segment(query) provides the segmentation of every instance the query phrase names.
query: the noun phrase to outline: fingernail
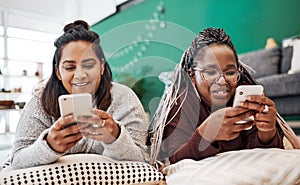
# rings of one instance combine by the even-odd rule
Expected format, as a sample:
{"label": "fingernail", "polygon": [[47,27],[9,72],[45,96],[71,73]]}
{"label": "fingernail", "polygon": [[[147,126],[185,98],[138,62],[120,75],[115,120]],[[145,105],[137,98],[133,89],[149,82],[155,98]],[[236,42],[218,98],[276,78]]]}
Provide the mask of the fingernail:
{"label": "fingernail", "polygon": [[246,104],[244,102],[240,102],[239,105],[240,106],[244,106]]}

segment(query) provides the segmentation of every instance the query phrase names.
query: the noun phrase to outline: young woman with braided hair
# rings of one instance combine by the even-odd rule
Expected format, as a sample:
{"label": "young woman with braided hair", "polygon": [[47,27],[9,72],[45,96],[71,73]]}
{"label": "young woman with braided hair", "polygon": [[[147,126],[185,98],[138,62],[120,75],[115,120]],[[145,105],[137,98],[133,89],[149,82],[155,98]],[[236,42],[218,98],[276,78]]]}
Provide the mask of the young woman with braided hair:
{"label": "young woman with braided hair", "polygon": [[[15,135],[15,140],[11,156],[9,162],[13,169],[17,169],[36,166],[55,162],[63,155],[82,153],[90,153],[102,155],[118,160],[145,161],[146,141],[148,125],[145,113],[141,103],[133,91],[129,88],[123,85],[113,82],[110,68],[106,60],[100,44],[100,39],[97,33],[89,30],[89,25],[84,21],[79,20],[69,24],[64,27],[64,33],[54,42],[56,49],[52,64],[52,73],[50,78],[44,88],[34,94],[32,98],[27,104],[22,112]],[[101,119],[95,119],[85,118],[80,120],[72,114],[65,116],[60,115],[58,103],[58,96],[65,94],[77,94],[80,93],[90,93],[93,98],[93,113]],[[80,123],[66,126],[64,126],[76,122]],[[92,124],[79,124],[81,123],[94,123]]]}
{"label": "young woman with braided hair", "polygon": [[[207,28],[198,34],[190,46],[184,53],[181,60],[176,69],[173,83],[164,95],[156,112],[150,124],[150,132],[151,152],[150,162],[155,165],[157,161],[163,161],[166,163],[175,163],[183,159],[189,159],[200,160],[213,155],[223,152],[235,150],[257,148],[284,148],[283,138],[286,136],[295,148],[299,148],[299,142],[296,138],[294,133],[291,129],[282,119],[277,113],[275,105],[273,101],[264,95],[258,96],[249,96],[246,102],[240,104],[239,107],[232,107],[233,103],[233,99],[237,86],[242,85],[256,84],[256,82],[251,76],[244,65],[239,61],[235,48],[231,41],[230,37],[225,33],[223,29],[211,28]],[[250,116],[254,115],[254,121],[243,124],[237,124],[235,123]]]}

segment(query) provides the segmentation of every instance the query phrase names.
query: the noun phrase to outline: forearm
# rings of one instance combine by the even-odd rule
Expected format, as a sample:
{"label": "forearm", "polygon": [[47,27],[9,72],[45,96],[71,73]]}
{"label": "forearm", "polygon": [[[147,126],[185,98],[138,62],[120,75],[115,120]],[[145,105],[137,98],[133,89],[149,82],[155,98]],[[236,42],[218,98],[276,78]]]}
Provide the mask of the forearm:
{"label": "forearm", "polygon": [[283,148],[283,135],[278,129],[274,130],[276,131],[274,137],[273,135],[272,139],[267,142],[264,142],[260,140],[259,135],[264,133],[259,133],[258,129],[255,127],[252,128],[252,129],[243,133],[245,140],[245,144],[247,149],[258,148]]}
{"label": "forearm", "polygon": [[279,148],[283,148],[283,136],[280,135],[277,129],[274,130],[276,131],[270,132],[262,132],[258,131],[257,135],[257,139],[256,143],[257,147],[269,148],[274,147]]}
{"label": "forearm", "polygon": [[31,167],[40,165],[47,164],[54,162],[60,157],[64,154],[57,153],[50,148],[47,143],[44,139],[45,134],[47,134],[47,130],[45,130],[40,136],[33,144],[25,146],[25,147],[20,144],[28,142],[27,138],[23,140],[19,138],[16,142],[16,147],[13,151],[12,156],[12,165],[13,169],[18,169]]}
{"label": "forearm", "polygon": [[171,163],[175,163],[183,159],[190,159],[199,160],[207,157],[212,156],[220,152],[220,148],[217,142],[212,144],[199,135],[198,131],[195,131],[190,139],[182,147],[177,150],[175,154],[170,157],[169,159]]}
{"label": "forearm", "polygon": [[[114,142],[109,144],[105,144],[103,143],[104,148],[103,155],[111,158],[117,160],[140,161],[145,162],[145,151],[146,149],[144,144],[142,143],[135,143],[130,134],[126,129],[124,126],[120,126],[120,132],[121,132],[119,136]],[[145,141],[146,139],[146,131],[141,131],[135,135],[139,135],[140,139],[140,141]]]}
{"label": "forearm", "polygon": [[146,161],[145,160],[146,144],[147,132],[149,124],[146,120],[146,116],[143,107],[135,93],[129,88],[125,86],[115,83],[114,82],[112,90],[113,101],[107,111],[112,116],[115,121],[120,127],[120,133],[117,139],[111,143],[107,144],[103,143],[104,150],[102,155],[118,160]]}
{"label": "forearm", "polygon": [[267,132],[263,132],[258,130],[258,134],[257,134],[259,141],[263,144],[267,144],[271,142],[274,138],[276,134],[276,128],[272,130]]}

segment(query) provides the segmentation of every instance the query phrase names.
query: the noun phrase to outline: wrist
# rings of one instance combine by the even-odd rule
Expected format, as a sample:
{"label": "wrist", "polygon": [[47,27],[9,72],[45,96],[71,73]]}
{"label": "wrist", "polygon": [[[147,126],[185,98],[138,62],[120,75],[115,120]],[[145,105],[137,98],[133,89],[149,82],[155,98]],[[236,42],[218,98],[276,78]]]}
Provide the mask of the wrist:
{"label": "wrist", "polygon": [[115,134],[116,141],[118,139],[121,133],[121,126],[120,128],[119,124],[115,124],[117,125],[116,130],[116,136]]}
{"label": "wrist", "polygon": [[111,135],[110,139],[109,140],[105,142],[106,141],[102,141],[106,144],[110,144],[116,141],[119,137],[121,133],[121,126],[120,128],[119,124],[116,123],[113,127],[113,130],[110,135]]}
{"label": "wrist", "polygon": [[214,142],[214,137],[213,137],[209,134],[208,133],[206,129],[206,128],[205,124],[201,124],[197,129],[198,132],[201,137],[210,143]]}
{"label": "wrist", "polygon": [[277,132],[277,129],[275,128],[269,131],[258,131],[258,137],[259,141],[263,144],[269,144],[274,138]]}

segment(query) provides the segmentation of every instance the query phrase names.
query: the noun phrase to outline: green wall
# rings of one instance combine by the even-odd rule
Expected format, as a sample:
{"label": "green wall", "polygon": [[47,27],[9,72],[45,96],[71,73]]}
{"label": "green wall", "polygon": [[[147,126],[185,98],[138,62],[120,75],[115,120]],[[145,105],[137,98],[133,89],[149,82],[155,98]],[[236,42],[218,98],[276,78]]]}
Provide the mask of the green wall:
{"label": "green wall", "polygon": [[[229,0],[147,0],[147,1],[116,14],[92,26],[93,30],[100,34],[101,38],[101,42],[107,59],[112,69],[114,76],[114,80],[125,84],[133,88],[140,98],[146,110],[153,114],[164,88],[163,83],[157,78],[161,71],[172,71],[180,59],[182,53],[189,45],[194,36],[200,31],[207,27],[222,27],[231,37],[237,49],[238,53],[242,53],[253,50],[259,49],[264,47],[267,38],[272,37],[280,44],[282,39],[288,37],[300,34],[299,8],[300,4],[300,0]],[[165,9],[164,13],[159,13],[158,8],[163,6]],[[165,22],[167,27],[161,27],[161,22]]]}

